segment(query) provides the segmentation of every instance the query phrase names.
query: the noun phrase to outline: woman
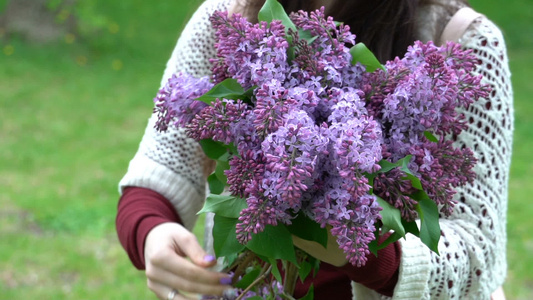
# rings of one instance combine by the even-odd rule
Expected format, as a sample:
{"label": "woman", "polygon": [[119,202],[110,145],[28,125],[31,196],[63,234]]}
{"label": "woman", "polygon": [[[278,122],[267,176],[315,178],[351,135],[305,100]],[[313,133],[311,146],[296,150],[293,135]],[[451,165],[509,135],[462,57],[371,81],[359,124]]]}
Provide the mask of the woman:
{"label": "woman", "polygon": [[[484,75],[484,81],[493,88],[490,96],[475,103],[464,113],[471,126],[458,137],[458,143],[472,149],[479,161],[476,167],[477,178],[473,184],[458,190],[456,207],[451,217],[441,220],[442,235],[439,246],[440,256],[435,255],[417,239],[409,237],[390,245],[379,253],[379,260],[371,255],[365,267],[357,268],[346,264],[343,254],[334,244],[326,249],[298,239],[295,244],[324,262],[314,282],[316,299],[350,299],[353,295],[358,299],[379,299],[387,296],[396,299],[487,299],[503,283],[506,272],[505,247],[506,243],[505,226],[507,203],[507,187],[512,141],[512,91],[504,41],[498,28],[484,16],[475,16],[461,26],[445,28],[458,9],[468,5],[460,1],[435,0],[357,1],[281,1],[288,12],[300,9],[311,10],[325,5],[327,14],[350,25],[357,38],[369,46],[381,61],[402,55],[409,44],[416,40],[441,42],[441,38],[458,40],[465,47],[473,50],[479,61],[476,72]],[[196,143],[186,137],[183,130],[172,128],[160,134],[153,126],[156,118],[152,115],[138,151],[120,185],[121,196],[117,218],[117,230],[120,239],[134,265],[140,269],[146,269],[149,288],[161,299],[187,299],[186,294],[220,295],[229,288],[230,278],[226,275],[208,269],[216,264],[215,258],[201,248],[191,231],[205,196],[204,156]],[[229,10],[242,13],[252,21],[263,1],[255,0],[243,4],[227,0],[207,0],[194,15],[182,34],[165,70],[162,86],[173,73],[183,71],[198,77],[210,74],[209,58],[215,56],[213,33],[208,18],[215,10]],[[297,294],[302,295],[311,282],[297,286]]]}

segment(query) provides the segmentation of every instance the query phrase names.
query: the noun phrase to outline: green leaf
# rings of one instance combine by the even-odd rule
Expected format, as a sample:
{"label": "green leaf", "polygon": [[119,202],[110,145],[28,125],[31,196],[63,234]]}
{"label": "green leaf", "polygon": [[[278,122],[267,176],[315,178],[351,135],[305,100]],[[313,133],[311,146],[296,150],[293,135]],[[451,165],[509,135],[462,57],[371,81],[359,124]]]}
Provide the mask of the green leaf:
{"label": "green leaf", "polygon": [[434,201],[432,201],[426,193],[421,191],[410,196],[414,199],[418,201],[416,208],[421,222],[420,229],[420,238],[422,242],[426,245],[433,251],[438,254],[438,243],[440,238],[440,234],[439,213],[438,208]]}
{"label": "green leaf", "polygon": [[246,247],[239,243],[236,237],[236,225],[238,222],[238,218],[229,218],[216,215],[214,216],[213,239],[213,246],[215,253],[217,257],[221,257],[225,256],[232,255],[241,251]]}
{"label": "green leaf", "polygon": [[262,297],[258,296],[253,296],[245,299],[249,300],[264,300]]}
{"label": "green leaf", "polygon": [[237,80],[232,78],[229,78],[216,85],[212,88],[206,93],[200,97],[195,100],[201,101],[205,103],[210,104],[217,98],[222,99],[220,98],[233,99],[239,99],[244,98],[245,91],[244,90]]}
{"label": "green leaf", "polygon": [[410,233],[418,237],[419,237],[420,233],[419,229],[415,221],[408,222],[402,219],[402,223],[407,233]]}
{"label": "green leaf", "polygon": [[352,64],[354,65],[358,62],[365,66],[367,72],[373,72],[379,68],[385,70],[384,66],[383,66],[371,51],[367,48],[365,44],[361,43],[357,43],[357,44],[353,46],[350,50],[352,57]]}
{"label": "green leaf", "polygon": [[286,260],[297,264],[292,238],[292,234],[288,230],[285,225],[279,224],[277,226],[267,225],[262,232],[256,234],[252,234],[252,238],[246,245],[247,248],[258,254],[269,258]]}
{"label": "green leaf", "polygon": [[268,261],[272,267],[271,272],[275,279],[279,282],[283,282],[282,279],[282,277],[280,271],[278,267],[277,260],[273,258],[268,258]]}
{"label": "green leaf", "polygon": [[233,265],[238,258],[239,257],[239,253],[235,253],[231,254],[224,256],[223,264],[223,268],[226,269]]}
{"label": "green leaf", "polygon": [[437,137],[430,132],[428,131],[424,131],[424,136],[430,141],[436,143],[438,143],[438,141]]}
{"label": "green leaf", "polygon": [[422,184],[419,178],[412,174],[405,174],[407,175],[403,178],[406,179],[408,179],[411,183],[411,185],[415,188],[419,190],[423,190]]}
{"label": "green leaf", "polygon": [[307,41],[308,44],[312,44],[318,37],[319,36],[313,36],[311,32],[309,30],[305,30],[299,29],[298,31],[298,35],[301,40],[303,40]]}
{"label": "green leaf", "polygon": [[304,214],[300,213],[296,218],[292,220],[292,224],[287,227],[290,232],[295,235],[303,239],[317,242],[326,248],[327,247],[328,237],[327,228],[321,228],[319,224],[306,216]]}
{"label": "green leaf", "polygon": [[228,146],[227,146],[220,142],[214,141],[211,139],[204,139],[199,141],[200,145],[201,145],[202,149],[208,158],[215,160],[217,160],[225,154],[227,153]]}
{"label": "green leaf", "polygon": [[414,188],[421,190],[423,189],[420,179],[414,175],[414,174],[408,167],[408,165],[412,159],[412,155],[408,155],[394,163],[385,160],[381,160],[378,164],[382,167],[377,173],[385,173],[395,168],[398,168],[406,174],[406,175],[403,179],[409,180]]}
{"label": "green leaf", "polygon": [[307,277],[309,275],[313,268],[313,264],[310,262],[306,260],[299,265],[299,267],[298,271],[300,280],[303,282]]}
{"label": "green leaf", "polygon": [[257,86],[252,86],[252,87],[245,91],[243,95],[243,99],[240,99],[244,102],[248,104],[252,104],[251,98],[253,97],[254,93],[254,91],[259,87]]}
{"label": "green leaf", "polygon": [[377,240],[379,236],[379,234],[377,233],[375,233],[375,239],[371,241],[368,245],[368,248],[371,253],[377,257],[378,245]]}
{"label": "green leaf", "polygon": [[289,17],[285,11],[282,5],[276,0],[267,0],[259,12],[258,19],[260,21],[264,21],[270,24],[274,20],[280,20],[284,26],[285,26],[286,30],[291,29],[295,31],[297,30],[295,25]]}
{"label": "green leaf", "polygon": [[383,199],[376,196],[378,202],[382,209],[380,213],[382,220],[383,225],[389,228],[394,230],[397,234],[404,238],[405,235],[405,230],[403,226],[402,221],[401,214],[399,209],[393,206]]}
{"label": "green leaf", "polygon": [[252,284],[254,280],[258,278],[261,273],[261,269],[259,268],[254,268],[251,270],[242,277],[242,279],[235,284],[235,287],[243,289],[245,289],[250,285]]}
{"label": "green leaf", "polygon": [[[229,163],[227,159],[223,159],[221,160],[217,160],[217,162],[215,170],[215,174],[219,181],[226,185],[227,181],[227,177],[224,172],[225,170],[229,170],[230,167]],[[228,153],[227,153],[228,155],[230,154]]]}
{"label": "green leaf", "polygon": [[377,250],[379,250],[383,249],[389,245],[397,241],[404,236],[401,235],[395,232],[393,232],[388,238],[377,246]]}
{"label": "green leaf", "polygon": [[219,180],[216,174],[214,173],[210,175],[209,175],[207,179],[207,180],[209,187],[210,193],[215,194],[220,194],[224,191],[225,187],[225,184]]}
{"label": "green leaf", "polygon": [[407,167],[412,157],[412,155],[408,155],[394,163],[392,163],[384,159],[382,160],[378,163],[381,167],[381,169],[377,172],[380,173],[384,173],[388,172],[393,169],[398,167],[402,169],[402,171],[405,167],[410,174],[411,172]]}
{"label": "green leaf", "polygon": [[240,212],[247,207],[247,203],[244,199],[231,196],[210,194],[207,198],[203,207],[198,213],[199,214],[201,213],[212,212],[219,216],[229,218],[237,218],[240,216]]}
{"label": "green leaf", "polygon": [[300,300],[313,300],[314,298],[314,287],[312,283],[307,293],[304,297],[300,298]]}
{"label": "green leaf", "polygon": [[[228,146],[227,150],[228,149],[230,154],[233,155],[238,155],[239,153],[237,147],[233,144],[235,143],[230,143],[230,144],[226,146]],[[229,160],[229,155],[228,157],[228,162]]]}

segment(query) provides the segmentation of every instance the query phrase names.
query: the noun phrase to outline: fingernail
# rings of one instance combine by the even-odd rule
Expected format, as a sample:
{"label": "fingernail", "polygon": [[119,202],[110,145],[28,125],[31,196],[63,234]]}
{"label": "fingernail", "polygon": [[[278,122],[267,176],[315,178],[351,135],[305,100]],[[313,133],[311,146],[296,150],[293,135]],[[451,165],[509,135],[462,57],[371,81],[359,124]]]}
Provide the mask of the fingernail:
{"label": "fingernail", "polygon": [[220,283],[223,285],[230,285],[232,282],[232,278],[230,277],[225,277],[220,279]]}
{"label": "fingernail", "polygon": [[204,261],[210,263],[216,260],[216,258],[212,255],[207,255],[204,257]]}

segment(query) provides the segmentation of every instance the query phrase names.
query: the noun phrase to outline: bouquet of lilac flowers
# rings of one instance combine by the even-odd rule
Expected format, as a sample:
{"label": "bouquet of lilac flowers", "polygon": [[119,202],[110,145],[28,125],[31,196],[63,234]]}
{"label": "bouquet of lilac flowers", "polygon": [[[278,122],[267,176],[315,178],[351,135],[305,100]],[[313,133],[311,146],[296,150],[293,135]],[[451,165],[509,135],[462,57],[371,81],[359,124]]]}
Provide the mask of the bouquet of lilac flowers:
{"label": "bouquet of lilac flowers", "polygon": [[[480,83],[481,78],[470,75],[475,61],[468,51],[453,42],[439,48],[431,43],[415,42],[403,57],[388,61],[383,67],[364,45],[355,43],[355,37],[346,26],[325,17],[323,9],[310,13],[301,11],[287,16],[277,1],[268,0],[260,12],[258,24],[252,24],[239,15],[228,16],[227,12],[216,12],[211,20],[216,32],[217,57],[213,61],[213,77],[195,78],[183,73],[174,75],[156,97],[157,128],[162,131],[172,125],[185,127],[189,136],[200,142],[207,156],[218,163],[208,179],[211,192],[202,211],[215,213],[214,246],[217,255],[226,257],[226,263],[240,281],[235,285],[243,289],[240,298],[268,294],[289,294],[294,283],[282,278],[277,261],[286,261],[284,274],[297,273],[303,279],[317,263],[293,246],[292,235],[326,245],[329,229],[352,265],[363,266],[368,255],[410,233],[417,235],[428,247],[437,252],[437,244],[440,236],[439,215],[449,216],[453,209],[455,188],[472,181],[475,175],[472,170],[476,161],[470,149],[453,145],[454,137],[467,127],[464,116],[457,112],[488,92],[488,88]],[[377,235],[393,232],[384,242],[378,245]],[[261,282],[263,286],[254,292],[253,287]],[[226,186],[230,195],[221,195]]]}

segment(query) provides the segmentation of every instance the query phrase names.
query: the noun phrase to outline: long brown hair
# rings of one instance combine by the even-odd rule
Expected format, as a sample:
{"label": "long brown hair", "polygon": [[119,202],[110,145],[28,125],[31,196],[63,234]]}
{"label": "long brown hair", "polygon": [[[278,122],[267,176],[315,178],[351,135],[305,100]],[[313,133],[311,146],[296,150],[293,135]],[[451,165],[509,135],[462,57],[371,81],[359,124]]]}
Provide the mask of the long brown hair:
{"label": "long brown hair", "polygon": [[[340,21],[350,26],[352,32],[356,34],[356,42],[363,42],[369,47],[382,63],[397,56],[403,55],[409,45],[413,43],[415,39],[415,30],[417,10],[420,6],[428,4],[432,0],[331,0],[335,3],[326,11],[326,15],[332,16],[336,21]],[[314,0],[279,0],[287,12],[302,10],[309,11],[317,7]],[[257,12],[264,3],[265,0],[247,0],[246,7],[247,11],[246,15],[254,22],[253,16],[257,17]]]}

